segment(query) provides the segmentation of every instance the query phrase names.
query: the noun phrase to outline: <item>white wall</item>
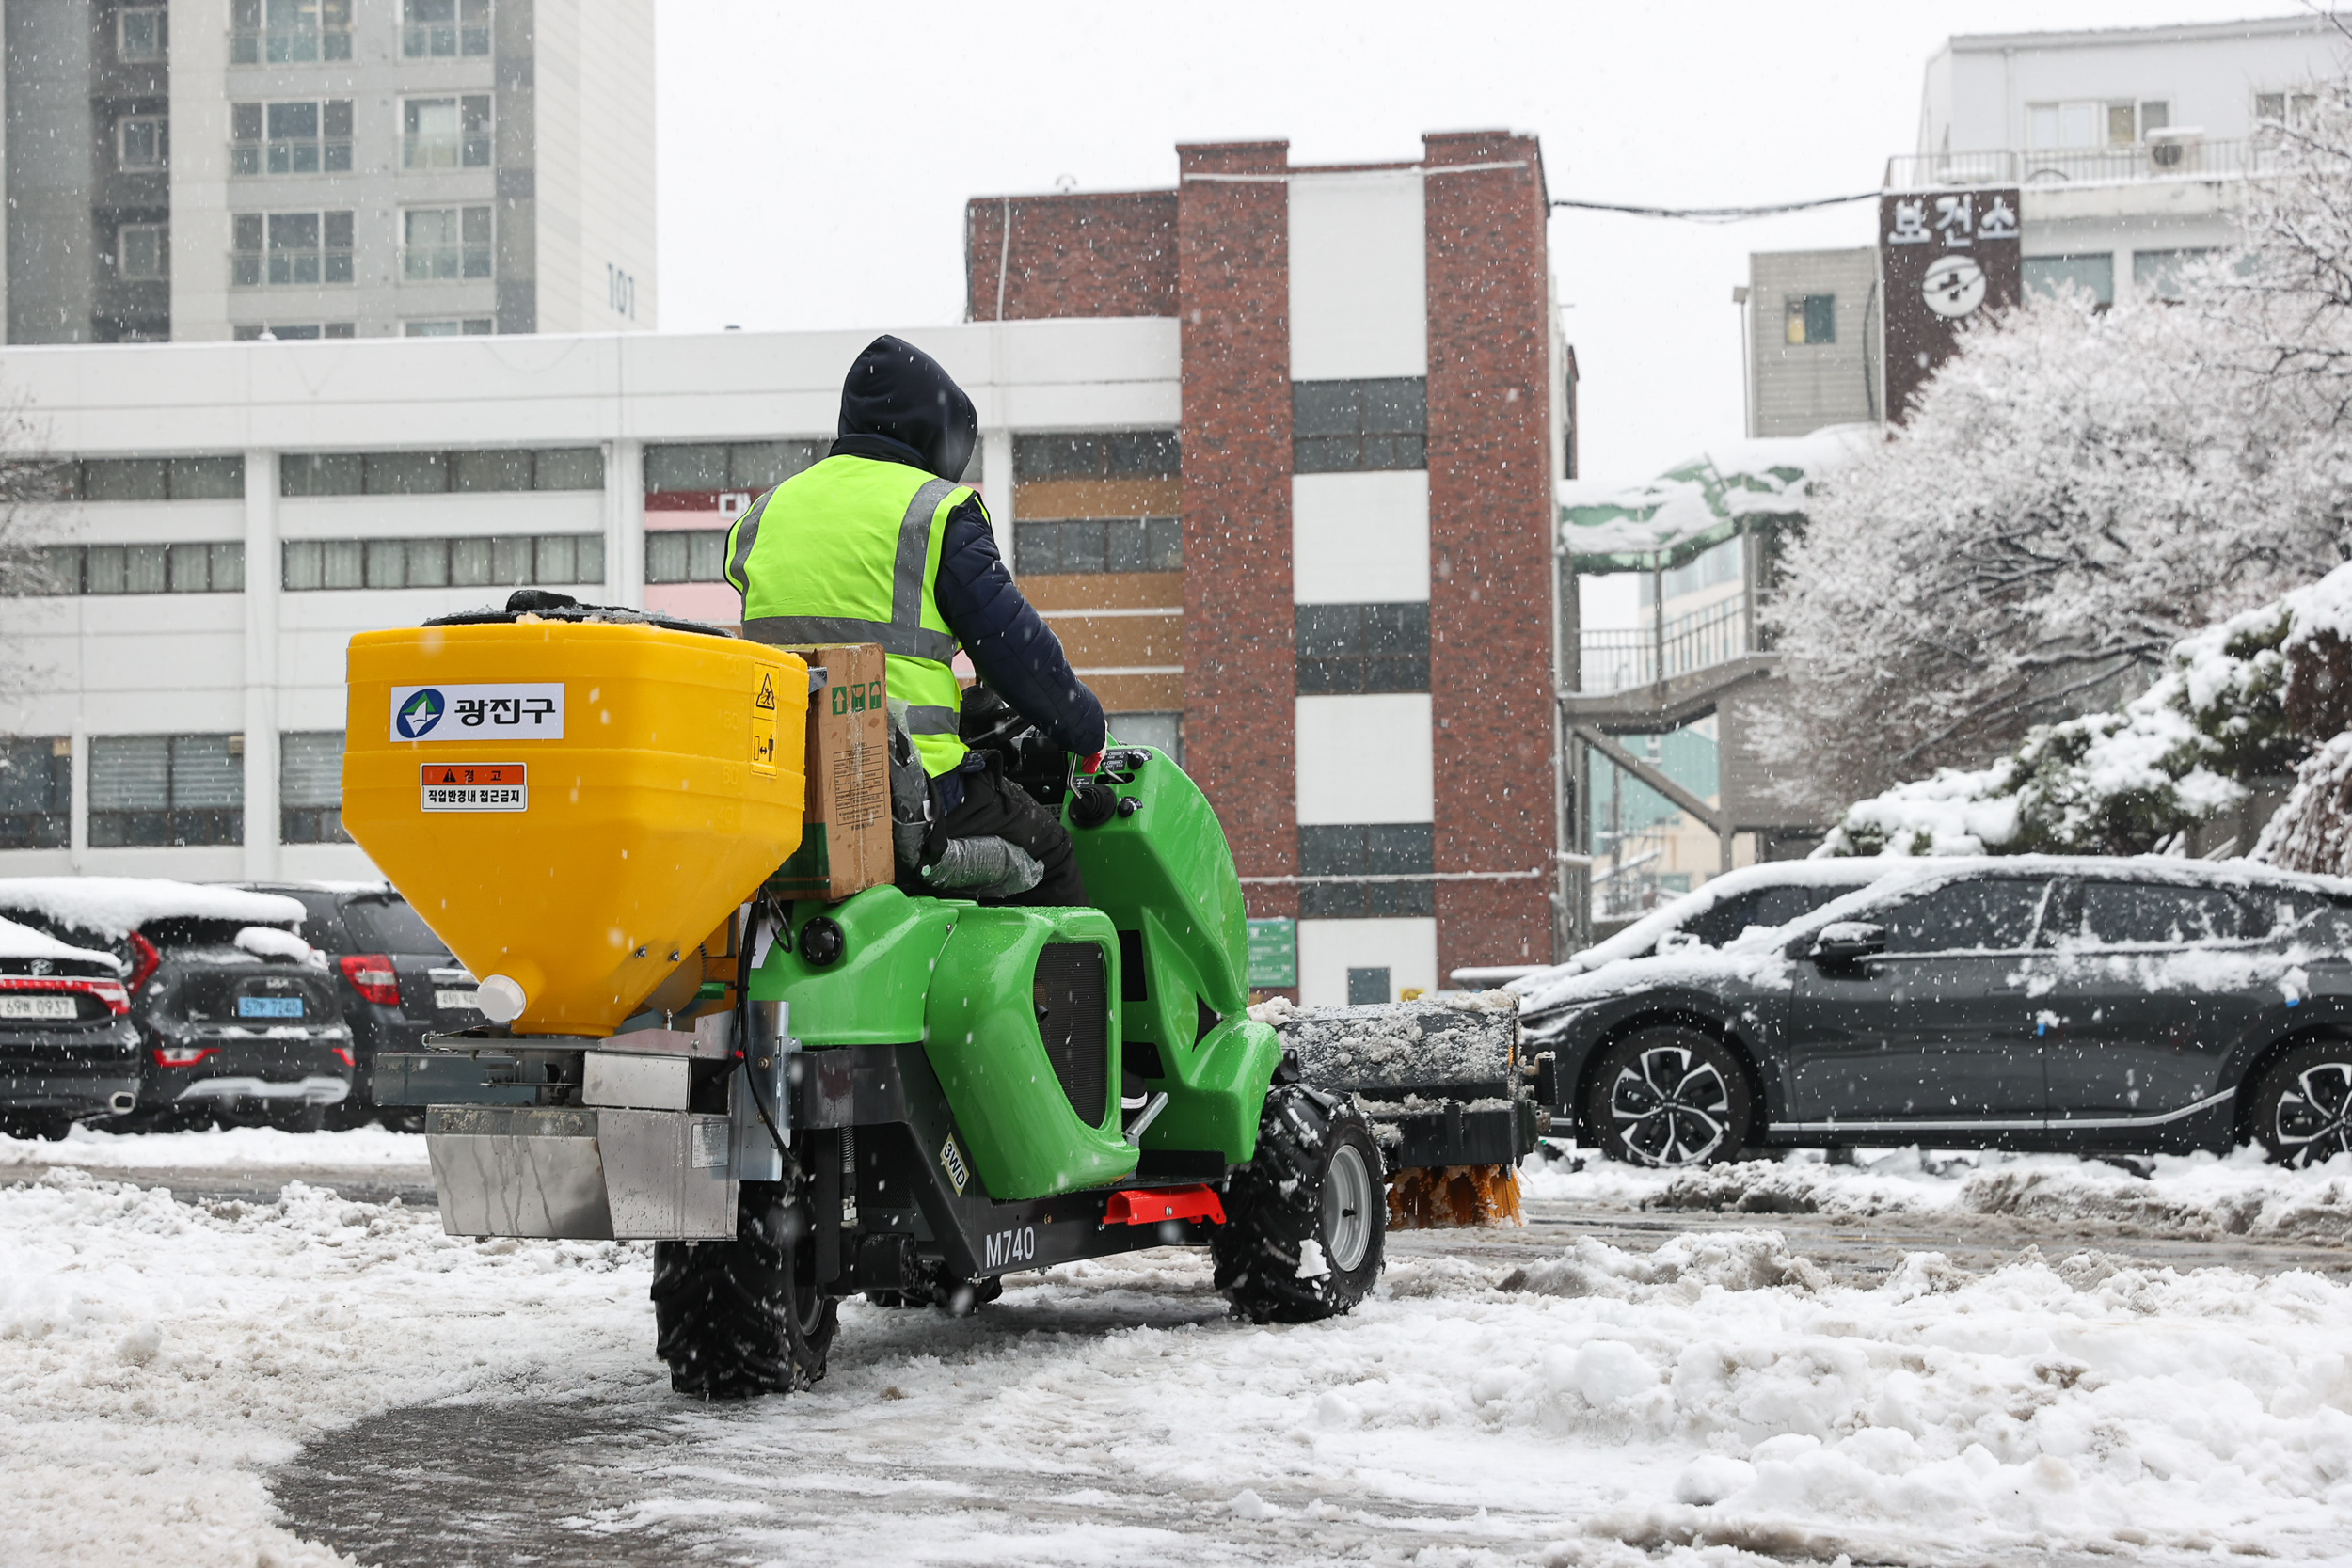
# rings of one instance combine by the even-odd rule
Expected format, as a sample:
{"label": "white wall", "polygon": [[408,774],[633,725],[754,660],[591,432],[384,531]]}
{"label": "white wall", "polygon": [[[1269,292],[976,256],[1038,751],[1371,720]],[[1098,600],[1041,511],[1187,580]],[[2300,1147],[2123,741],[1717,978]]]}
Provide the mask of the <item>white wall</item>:
{"label": "white wall", "polygon": [[1434,917],[1334,920],[1301,919],[1296,929],[1300,1002],[1306,1006],[1333,1006],[1346,1003],[1348,968],[1384,967],[1390,970],[1390,1001],[1397,1000],[1402,990],[1416,987],[1428,991],[1438,987],[1437,932]]}
{"label": "white wall", "polygon": [[1427,601],[1430,580],[1428,474],[1424,469],[1304,474],[1293,476],[1293,578],[1295,601],[1303,605]]}
{"label": "white wall", "polygon": [[[658,324],[655,232],[654,22],[650,0],[537,0],[533,15],[538,320],[541,331],[651,331]],[[612,273],[626,274],[633,288],[617,301],[610,290]]]}
{"label": "white wall", "polygon": [[1431,696],[1425,692],[1304,697],[1295,698],[1296,820],[1304,826],[1434,821],[1434,776]]}
{"label": "white wall", "polygon": [[1425,246],[1422,178],[1418,170],[1292,176],[1289,187],[1290,346],[1292,377],[1300,380],[1425,376],[1427,362]]}

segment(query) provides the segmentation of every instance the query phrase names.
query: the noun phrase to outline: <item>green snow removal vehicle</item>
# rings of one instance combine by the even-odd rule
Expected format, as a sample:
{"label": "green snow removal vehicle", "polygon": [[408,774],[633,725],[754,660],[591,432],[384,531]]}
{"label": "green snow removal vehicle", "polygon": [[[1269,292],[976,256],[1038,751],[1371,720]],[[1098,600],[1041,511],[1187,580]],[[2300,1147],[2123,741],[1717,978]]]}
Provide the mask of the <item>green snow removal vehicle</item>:
{"label": "green snow removal vehicle", "polygon": [[[343,817],[351,832],[476,976],[486,1026],[377,1060],[378,1100],[422,1106],[445,1227],[454,1234],[654,1240],[658,1346],[678,1391],[723,1399],[803,1387],[822,1374],[842,1298],[965,1311],[998,1293],[1002,1275],[1164,1244],[1205,1245],[1234,1310],[1260,1322],[1316,1320],[1351,1309],[1381,1273],[1389,1176],[1415,1137],[1428,1164],[1501,1166],[1533,1144],[1532,1100],[1519,1090],[1515,1014],[1486,1089],[1518,1098],[1502,1120],[1375,1127],[1354,1086],[1314,1083],[1274,1028],[1249,1018],[1244,902],[1232,857],[1207,800],[1178,766],[1150,747],[1115,747],[1089,775],[1068,764],[1021,782],[1063,814],[1093,906],[1033,909],[909,894],[882,872],[836,897],[855,840],[890,803],[868,744],[887,745],[879,648],[778,649],[636,612],[556,608],[469,615],[352,641]],[[1416,1086],[1389,1061],[1397,1101]]]}

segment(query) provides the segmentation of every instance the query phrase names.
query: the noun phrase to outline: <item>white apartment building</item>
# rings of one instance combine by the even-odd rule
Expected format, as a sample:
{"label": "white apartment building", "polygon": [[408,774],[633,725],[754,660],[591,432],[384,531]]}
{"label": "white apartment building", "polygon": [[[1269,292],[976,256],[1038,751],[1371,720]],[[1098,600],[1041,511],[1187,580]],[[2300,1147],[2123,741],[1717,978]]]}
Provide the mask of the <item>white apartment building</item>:
{"label": "white apartment building", "polygon": [[8,219],[0,309],[9,344],[649,330],[655,325],[653,16],[647,0],[0,0],[0,104]]}

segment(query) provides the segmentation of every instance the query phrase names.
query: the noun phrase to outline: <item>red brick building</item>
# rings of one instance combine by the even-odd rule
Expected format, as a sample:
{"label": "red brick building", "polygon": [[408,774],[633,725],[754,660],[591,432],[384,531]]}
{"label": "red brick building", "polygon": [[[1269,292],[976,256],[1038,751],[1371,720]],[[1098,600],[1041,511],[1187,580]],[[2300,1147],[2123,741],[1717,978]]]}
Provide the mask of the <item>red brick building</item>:
{"label": "red brick building", "polygon": [[[1484,132],[1427,135],[1418,163],[1294,167],[1282,141],[1184,146],[1175,191],[973,198],[967,212],[968,318],[977,323],[1082,317],[1175,317],[1181,336],[1181,419],[1175,431],[1023,429],[1013,439],[1013,494],[992,484],[1017,573],[1132,738],[1174,742],[1216,807],[1238,856],[1254,918],[1295,922],[1297,990],[1307,1001],[1386,1000],[1461,966],[1548,961],[1555,956],[1563,814],[1555,695],[1562,618],[1553,517],[1572,370],[1552,309],[1541,150],[1533,136]],[[1287,928],[1262,932],[1278,952]]]}

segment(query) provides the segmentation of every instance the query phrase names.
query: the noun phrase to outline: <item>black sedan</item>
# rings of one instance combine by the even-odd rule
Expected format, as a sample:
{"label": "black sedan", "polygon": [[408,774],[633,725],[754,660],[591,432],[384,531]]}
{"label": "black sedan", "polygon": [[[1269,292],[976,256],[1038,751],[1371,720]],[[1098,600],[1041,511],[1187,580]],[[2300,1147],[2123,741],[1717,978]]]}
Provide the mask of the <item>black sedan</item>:
{"label": "black sedan", "polygon": [[0,919],[0,1134],[62,1139],[76,1119],[129,1110],[135,1104],[141,1079],[139,1035],[130,1020],[128,995],[118,961],[106,954],[68,945],[25,926]]}
{"label": "black sedan", "polygon": [[2352,883],[2177,859],[2016,858],[1920,862],[1779,928],[1753,930],[1724,947],[1627,960],[1581,974],[1520,982],[1531,1051],[1553,1053],[1552,1093],[1583,1145],[1651,1165],[1702,1164],[1759,1148],[1906,1144],[2072,1151],[2223,1151],[2254,1138],[2277,1160],[2302,1164],[2352,1148]]}

